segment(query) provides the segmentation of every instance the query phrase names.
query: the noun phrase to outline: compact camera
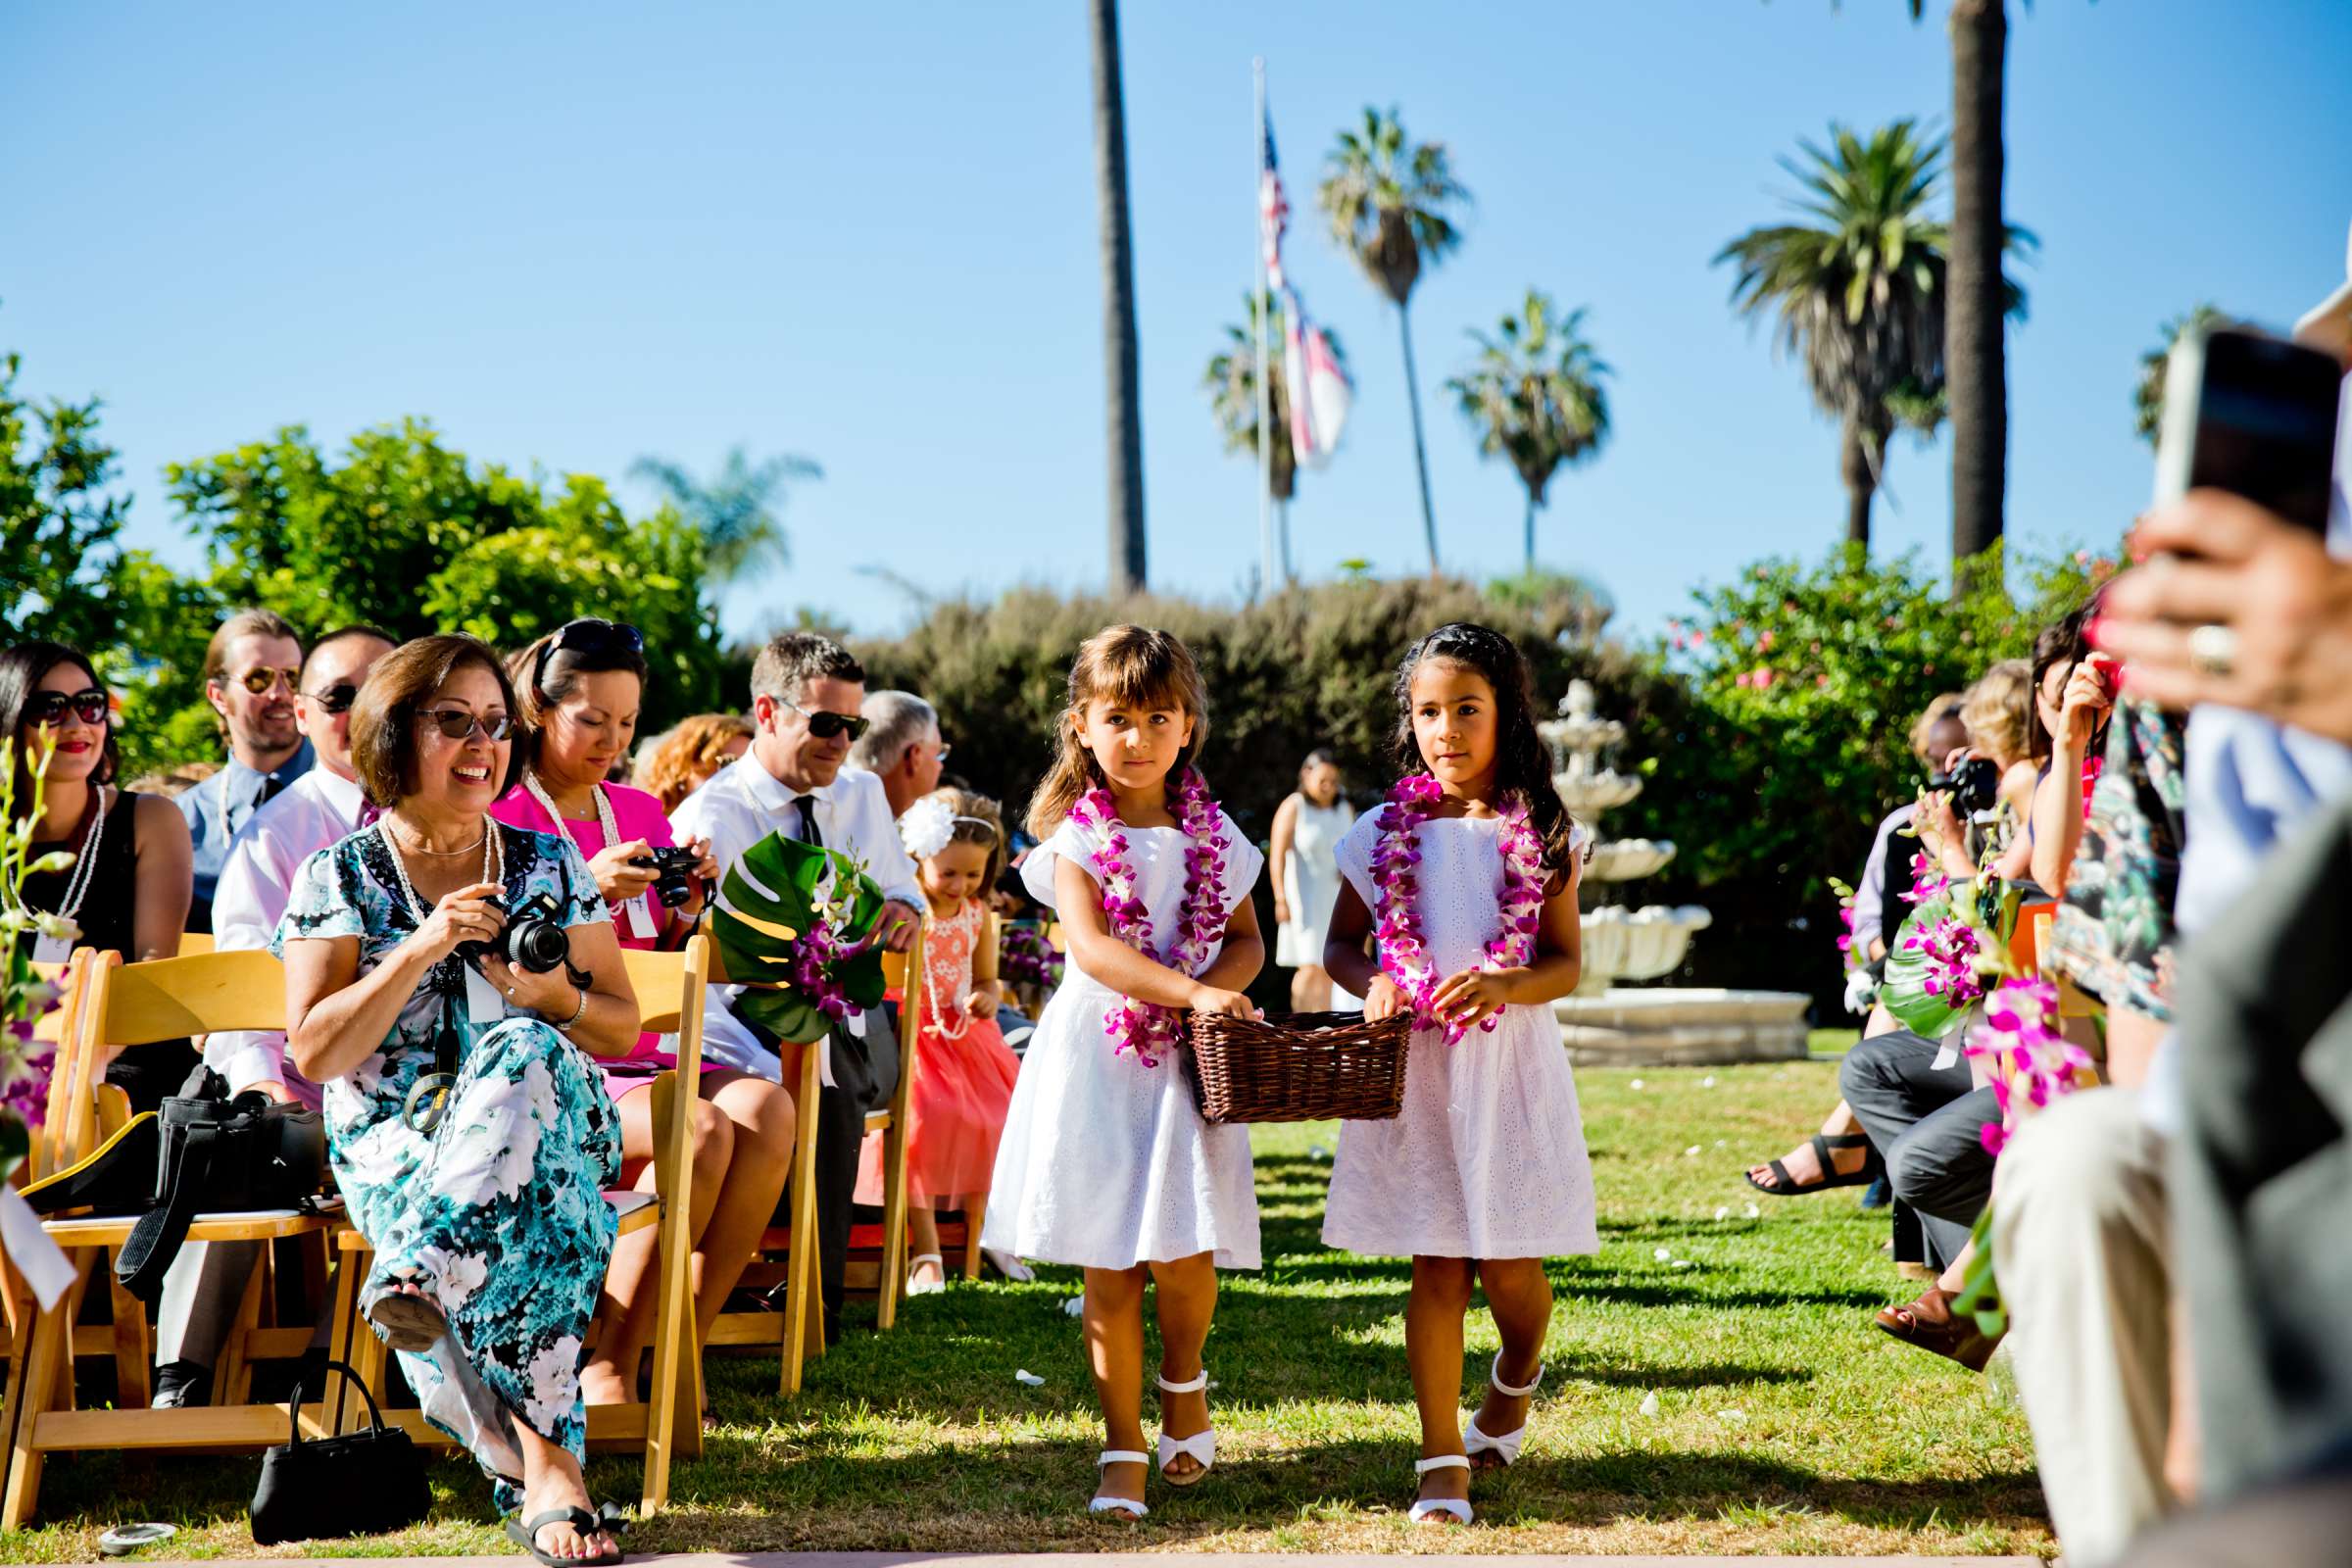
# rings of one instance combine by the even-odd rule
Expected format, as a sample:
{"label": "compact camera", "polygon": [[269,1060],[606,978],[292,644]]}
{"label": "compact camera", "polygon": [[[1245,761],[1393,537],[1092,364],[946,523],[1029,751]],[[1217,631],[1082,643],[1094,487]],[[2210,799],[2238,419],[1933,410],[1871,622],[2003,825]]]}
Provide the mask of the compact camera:
{"label": "compact camera", "polygon": [[650,856],[632,858],[634,866],[654,868],[657,874],[653,890],[660,904],[665,908],[676,909],[690,902],[701,858],[692,849],[651,846]]}
{"label": "compact camera", "polygon": [[502,899],[486,900],[507,917],[499,936],[492,941],[462,944],[455,951],[458,956],[469,962],[494,954],[515,967],[544,974],[566,964],[568,957],[568,940],[561,920],[561,908],[549,894],[534,894],[509,912]]}
{"label": "compact camera", "polygon": [[1952,795],[1955,811],[1965,818],[1990,809],[1996,801],[2002,773],[1998,765],[1990,759],[1971,757],[1953,771],[1936,773],[1928,781],[1928,789],[1948,792]]}

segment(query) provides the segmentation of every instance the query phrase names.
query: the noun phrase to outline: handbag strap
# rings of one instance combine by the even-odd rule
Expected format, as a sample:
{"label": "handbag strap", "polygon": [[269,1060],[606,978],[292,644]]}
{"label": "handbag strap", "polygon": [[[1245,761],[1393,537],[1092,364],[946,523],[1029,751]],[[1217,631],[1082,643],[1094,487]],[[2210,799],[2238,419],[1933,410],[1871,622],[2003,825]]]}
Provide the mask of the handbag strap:
{"label": "handbag strap", "polygon": [[[374,1396],[364,1379],[347,1363],[335,1360],[323,1362],[322,1373],[338,1373],[359,1389],[369,1410],[371,1433],[380,1437],[386,1431],[380,1409]],[[309,1385],[309,1378],[306,1374],[297,1381],[289,1405],[290,1446],[299,1447],[304,1441],[300,1429],[299,1415]],[[325,1379],[322,1374],[320,1381],[320,1394],[323,1400],[325,1393]]]}
{"label": "handbag strap", "polygon": [[210,1190],[212,1168],[223,1132],[217,1124],[190,1123],[167,1176],[166,1201],[140,1216],[117,1256],[115,1271],[121,1286],[153,1311],[159,1304],[165,1276],[180,1250],[202,1196]]}

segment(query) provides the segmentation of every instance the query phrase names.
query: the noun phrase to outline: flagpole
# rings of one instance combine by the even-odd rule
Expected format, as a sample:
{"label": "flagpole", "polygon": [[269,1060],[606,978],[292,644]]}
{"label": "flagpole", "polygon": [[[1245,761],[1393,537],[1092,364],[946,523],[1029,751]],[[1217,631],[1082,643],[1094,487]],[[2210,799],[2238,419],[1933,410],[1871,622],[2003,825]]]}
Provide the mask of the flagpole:
{"label": "flagpole", "polygon": [[1271,373],[1267,340],[1270,310],[1267,266],[1267,240],[1264,202],[1266,115],[1264,59],[1253,58],[1254,108],[1252,148],[1257,198],[1256,288],[1251,301],[1254,318],[1261,553],[1261,592],[1271,594],[1280,584],[1271,485],[1272,462],[1271,431]]}

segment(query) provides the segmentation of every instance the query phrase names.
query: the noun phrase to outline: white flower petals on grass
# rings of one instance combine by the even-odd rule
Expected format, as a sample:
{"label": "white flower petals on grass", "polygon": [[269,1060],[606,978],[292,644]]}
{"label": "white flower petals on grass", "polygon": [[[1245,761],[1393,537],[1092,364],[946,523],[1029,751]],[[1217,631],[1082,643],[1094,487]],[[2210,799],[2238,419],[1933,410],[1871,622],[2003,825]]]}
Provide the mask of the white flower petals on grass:
{"label": "white flower petals on grass", "polygon": [[1736,1425],[1744,1422],[1746,1415],[1743,1409],[1733,1407],[1718,1411],[1718,1419],[1727,1425]]}
{"label": "white flower petals on grass", "polygon": [[1746,1204],[1744,1212],[1745,1217],[1751,1219],[1759,1218],[1761,1213],[1759,1206],[1752,1201]]}
{"label": "white flower petals on grass", "polygon": [[1631,1081],[1630,1088],[1633,1090],[1639,1091],[1644,1088],[1644,1081],[1639,1077]]}
{"label": "white flower petals on grass", "polygon": [[1713,1218],[1718,1222],[1726,1220],[1730,1215],[1731,1211],[1728,1206],[1719,1206],[1714,1211]]}
{"label": "white flower petals on grass", "polygon": [[1014,1374],[1016,1382],[1032,1387],[1043,1387],[1046,1382],[1044,1378],[1025,1369],[1018,1369]]}
{"label": "white flower petals on grass", "polygon": [[1711,1089],[1716,1086],[1717,1080],[1715,1076],[1709,1075],[1702,1080],[1701,1089]]}
{"label": "white flower petals on grass", "polygon": [[1688,1147],[1684,1152],[1685,1157],[1690,1157],[1697,1155],[1701,1152],[1701,1146],[1697,1145],[1693,1145]]}
{"label": "white flower petals on grass", "polygon": [[1063,1309],[1067,1315],[1074,1318],[1081,1317],[1084,1311],[1084,1296],[1080,1296],[1069,1298],[1064,1302]]}
{"label": "white flower petals on grass", "polygon": [[1662,1262],[1670,1261],[1673,1255],[1671,1248],[1661,1247],[1654,1250],[1653,1254],[1654,1260]]}
{"label": "white flower petals on grass", "polygon": [[1660,1409],[1660,1399],[1658,1394],[1653,1391],[1644,1396],[1638,1412],[1643,1416],[1656,1416]]}

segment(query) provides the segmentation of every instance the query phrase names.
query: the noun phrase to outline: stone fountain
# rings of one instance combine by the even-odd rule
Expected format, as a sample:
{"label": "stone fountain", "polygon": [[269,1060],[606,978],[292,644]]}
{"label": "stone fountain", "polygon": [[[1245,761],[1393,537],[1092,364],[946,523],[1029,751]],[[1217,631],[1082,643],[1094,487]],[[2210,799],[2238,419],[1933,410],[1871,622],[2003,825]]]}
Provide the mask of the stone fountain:
{"label": "stone fountain", "polygon": [[1805,994],[1696,988],[1631,988],[1617,981],[1659,979],[1683,965],[1694,934],[1712,924],[1709,911],[1697,906],[1627,907],[1602,902],[1610,885],[1649,877],[1672,860],[1676,846],[1666,841],[1600,839],[1599,818],[1640,796],[1644,780],[1609,765],[1626,736],[1622,722],[1598,717],[1592,686],[1577,679],[1561,702],[1559,716],[1538,725],[1555,760],[1554,788],[1596,845],[1584,873],[1586,906],[1582,917],[1583,979],[1574,995],[1553,1004],[1567,1044],[1580,1062],[1675,1065],[1805,1056]]}

